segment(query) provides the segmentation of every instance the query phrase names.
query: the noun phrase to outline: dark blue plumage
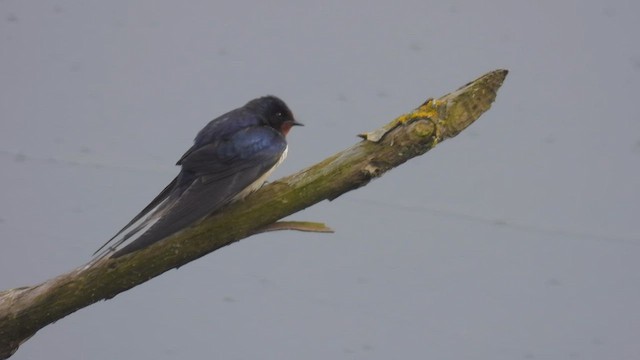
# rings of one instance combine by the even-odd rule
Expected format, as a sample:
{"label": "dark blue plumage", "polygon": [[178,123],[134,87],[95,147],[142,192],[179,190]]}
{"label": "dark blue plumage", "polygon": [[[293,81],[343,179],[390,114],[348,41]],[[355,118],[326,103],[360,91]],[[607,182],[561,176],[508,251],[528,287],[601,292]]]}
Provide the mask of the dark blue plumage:
{"label": "dark blue plumage", "polygon": [[[266,96],[251,101],[244,106],[229,112],[209,122],[197,135],[192,146],[176,163],[182,167],[177,177],[146,207],[112,238],[99,249],[96,254],[113,242],[112,246],[103,251],[102,256],[112,253],[110,257],[118,257],[146,247],[179,231],[226,205],[247,195],[261,186],[267,177],[284,159],[287,153],[287,145],[285,137],[292,126],[301,124],[296,122],[291,112],[283,101],[273,96]],[[128,245],[119,248],[125,241],[133,239]]]}

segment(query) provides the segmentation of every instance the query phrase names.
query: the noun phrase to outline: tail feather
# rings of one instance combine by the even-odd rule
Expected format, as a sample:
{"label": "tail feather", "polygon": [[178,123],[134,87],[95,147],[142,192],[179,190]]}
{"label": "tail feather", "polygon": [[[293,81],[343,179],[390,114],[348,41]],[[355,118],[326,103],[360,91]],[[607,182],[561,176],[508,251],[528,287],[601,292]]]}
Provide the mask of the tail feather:
{"label": "tail feather", "polygon": [[[100,253],[99,258],[113,251],[119,246],[141,230],[154,224],[176,200],[170,196],[176,185],[178,177],[176,177],[164,188],[162,192],[155,197],[149,204],[118,232],[98,249],[92,254],[95,256]],[[114,240],[123,234],[123,237],[114,242]],[[129,231],[125,233],[128,229]]]}

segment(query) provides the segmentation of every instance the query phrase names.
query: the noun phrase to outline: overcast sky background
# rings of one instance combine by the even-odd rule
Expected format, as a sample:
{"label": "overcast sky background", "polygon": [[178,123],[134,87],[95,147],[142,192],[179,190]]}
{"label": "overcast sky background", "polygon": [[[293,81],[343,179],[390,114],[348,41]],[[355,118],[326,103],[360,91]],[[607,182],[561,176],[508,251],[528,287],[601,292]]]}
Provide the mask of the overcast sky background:
{"label": "overcast sky background", "polygon": [[193,1],[185,5],[170,1],[0,1],[0,11],[0,289],[35,284],[85,263],[96,249],[151,200],[178,171],[173,165],[188,147],[198,130],[214,117],[267,93],[282,97],[306,127],[294,129],[289,138],[289,157],[272,179],[297,171],[355,143],[357,133],[374,129],[430,98],[442,95],[491,70],[504,67],[511,71],[492,109],[466,131],[359,190],[294,215],[293,219],[326,222],[336,234],[268,233],[246,239],[107,301],[95,304],[41,330],[20,348],[13,359],[492,359],[640,359],[640,111],[639,102],[640,72],[640,1],[420,1],[230,2]]}

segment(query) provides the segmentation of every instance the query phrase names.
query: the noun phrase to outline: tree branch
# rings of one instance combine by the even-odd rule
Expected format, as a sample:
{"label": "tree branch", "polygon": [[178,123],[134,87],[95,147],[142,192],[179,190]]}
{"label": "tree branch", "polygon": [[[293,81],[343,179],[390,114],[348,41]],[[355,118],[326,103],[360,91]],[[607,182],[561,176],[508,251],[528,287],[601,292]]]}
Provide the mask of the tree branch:
{"label": "tree branch", "polygon": [[455,91],[436,100],[430,99],[411,113],[403,115],[379,129],[360,135],[363,140],[315,165],[265,186],[242,201],[230,205],[224,211],[213,215],[193,226],[147,248],[116,259],[101,259],[35,286],[11,289],[0,293],[0,360],[10,357],[20,345],[43,327],[93,303],[110,298],[170,270],[181,266],[220,248],[259,232],[274,230],[291,229],[309,231],[332,231],[322,224],[308,223],[276,223],[280,219],[326,199],[332,200],[347,192],[365,185],[371,180],[414,157],[425,153],[441,141],[456,135],[476,120],[481,114],[489,109],[507,74],[507,70],[495,70]]}

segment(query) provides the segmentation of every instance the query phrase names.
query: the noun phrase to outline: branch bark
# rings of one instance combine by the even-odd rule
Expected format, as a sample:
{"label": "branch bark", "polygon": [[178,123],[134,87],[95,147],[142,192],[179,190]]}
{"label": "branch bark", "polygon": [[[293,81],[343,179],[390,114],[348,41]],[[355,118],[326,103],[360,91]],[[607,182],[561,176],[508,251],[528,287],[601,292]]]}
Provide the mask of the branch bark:
{"label": "branch bark", "polygon": [[210,216],[198,224],[140,251],[115,259],[101,259],[34,286],[11,289],[0,292],[0,360],[10,357],[20,345],[43,327],[95,302],[112,298],[118,294],[147,281],[167,271],[181,266],[220,248],[259,232],[288,229],[308,231],[332,231],[321,224],[309,223],[276,223],[280,219],[326,199],[332,200],[347,192],[365,185],[371,180],[414,157],[425,153],[441,141],[456,135],[489,109],[507,74],[507,70],[495,70],[436,100],[430,99],[412,112],[401,116],[379,129],[360,135],[363,140],[313,166],[269,184],[240,202],[228,206],[225,211]]}

